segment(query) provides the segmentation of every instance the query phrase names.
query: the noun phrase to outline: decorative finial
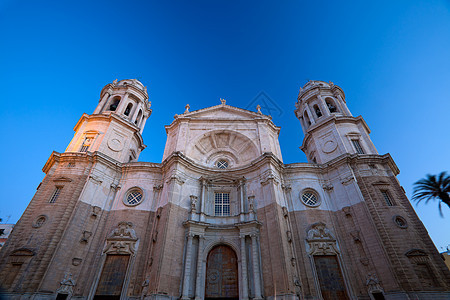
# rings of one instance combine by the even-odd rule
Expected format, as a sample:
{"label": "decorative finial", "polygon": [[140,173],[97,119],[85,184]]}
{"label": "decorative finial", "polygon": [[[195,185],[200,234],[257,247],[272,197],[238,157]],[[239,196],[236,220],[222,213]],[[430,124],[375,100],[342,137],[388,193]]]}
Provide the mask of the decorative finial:
{"label": "decorative finial", "polygon": [[114,87],[116,84],[117,86],[118,79],[115,79],[113,82]]}
{"label": "decorative finial", "polygon": [[262,114],[261,110],[261,106],[259,104],[256,106],[257,112],[258,114]]}
{"label": "decorative finial", "polygon": [[334,83],[331,81],[329,81],[329,85],[332,86],[334,86]]}
{"label": "decorative finial", "polygon": [[152,104],[152,102],[150,101],[148,101],[148,109],[150,109]]}
{"label": "decorative finial", "polygon": [[190,106],[188,103],[185,107],[185,112],[183,113],[189,113],[189,110]]}
{"label": "decorative finial", "polygon": [[226,100],[222,98],[220,98],[221,104],[224,105],[226,104]]}
{"label": "decorative finial", "polygon": [[144,86],[144,92],[147,93],[147,86]]}

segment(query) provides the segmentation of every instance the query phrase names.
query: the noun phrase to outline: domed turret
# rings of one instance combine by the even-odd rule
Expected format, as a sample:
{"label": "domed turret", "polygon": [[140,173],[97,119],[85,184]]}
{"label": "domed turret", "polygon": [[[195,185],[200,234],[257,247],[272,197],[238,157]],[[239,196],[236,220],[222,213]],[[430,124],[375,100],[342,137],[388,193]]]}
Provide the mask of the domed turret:
{"label": "domed turret", "polygon": [[331,82],[327,83],[322,81],[309,81],[299,92],[295,113],[301,124],[305,137],[301,148],[307,156],[309,162],[314,163],[325,163],[345,153],[366,154],[378,154],[369,136],[370,130],[362,117],[353,117],[346,104],[345,95],[342,89]]}
{"label": "domed turret", "polygon": [[120,162],[125,163],[137,160],[141,151],[145,148],[141,135],[147,120],[152,112],[146,87],[136,79],[126,79],[108,84],[102,89],[97,107],[92,115],[84,114],[78,122],[74,129],[76,132],[74,137],[65,152],[100,152]]}
{"label": "domed turret", "polygon": [[98,105],[93,114],[108,114],[113,113],[127,120],[135,125],[142,130],[148,117],[151,115],[151,102],[148,101],[149,97],[147,93],[147,88],[142,83],[135,79],[127,79],[119,81],[115,80],[114,82],[107,85],[102,89],[100,96],[100,100]]}

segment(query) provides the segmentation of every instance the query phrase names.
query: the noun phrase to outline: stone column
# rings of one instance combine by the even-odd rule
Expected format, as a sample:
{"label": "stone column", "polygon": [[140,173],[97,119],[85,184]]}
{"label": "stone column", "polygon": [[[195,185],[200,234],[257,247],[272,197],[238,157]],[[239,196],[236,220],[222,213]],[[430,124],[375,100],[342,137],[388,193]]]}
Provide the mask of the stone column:
{"label": "stone column", "polygon": [[240,180],[240,221],[243,222],[244,220],[245,214],[244,216],[245,211],[244,194],[244,184],[245,184],[243,180]]}
{"label": "stone column", "polygon": [[[130,121],[133,123],[135,122],[140,109],[142,108],[142,103],[138,103],[136,108],[135,109],[133,113],[133,115],[134,116],[130,117]],[[144,117],[143,111],[142,113],[142,117]],[[138,125],[140,124],[135,124]]]}
{"label": "stone column", "polygon": [[308,103],[305,103],[306,110],[312,126],[313,125],[316,123],[315,120],[314,116],[312,114]]}
{"label": "stone column", "polygon": [[199,214],[200,212],[200,221],[204,221],[205,205],[207,194],[207,181],[204,179],[203,178],[201,182],[202,186],[202,192],[201,203],[200,207],[201,207]]}
{"label": "stone column", "polygon": [[346,104],[340,95],[336,93],[335,95],[341,105],[341,106],[343,109],[343,111],[341,111],[349,116],[353,116],[352,115],[348,108]]}
{"label": "stone column", "polygon": [[125,93],[124,98],[123,96],[115,112],[118,114],[123,114],[124,111],[126,106],[126,103],[128,99],[129,94],[127,93]]}
{"label": "stone column", "polygon": [[241,260],[242,280],[242,295],[241,299],[243,300],[247,300],[248,298],[248,278],[247,276],[248,272],[246,254],[245,239],[246,235],[242,235],[240,236],[241,248]]}
{"label": "stone column", "polygon": [[183,287],[182,298],[180,299],[186,300],[190,299],[189,296],[189,287],[191,272],[191,261],[192,251],[193,235],[192,233],[188,233],[187,240],[187,246],[185,263],[184,274]]}
{"label": "stone column", "polygon": [[102,111],[104,106],[108,99],[110,95],[107,91],[102,98],[94,112],[94,114],[98,114]]}
{"label": "stone column", "polygon": [[321,96],[322,95],[317,95],[318,100],[320,107],[323,116],[326,117],[330,116],[330,113],[328,108],[324,100]]}
{"label": "stone column", "polygon": [[257,243],[257,234],[253,234],[251,235],[252,245],[252,256],[253,268],[254,282],[255,292],[254,299],[262,299],[261,292],[260,272],[259,269],[259,259]]}
{"label": "stone column", "polygon": [[199,240],[198,250],[197,261],[197,273],[196,278],[195,299],[197,300],[201,300],[202,298],[202,292],[204,288],[202,272],[203,266],[202,251],[203,253],[204,236],[199,235]]}
{"label": "stone column", "polygon": [[144,115],[141,122],[141,124],[137,124],[137,125],[140,129],[140,133],[142,134],[144,127],[146,122],[149,117],[150,116],[145,117]]}

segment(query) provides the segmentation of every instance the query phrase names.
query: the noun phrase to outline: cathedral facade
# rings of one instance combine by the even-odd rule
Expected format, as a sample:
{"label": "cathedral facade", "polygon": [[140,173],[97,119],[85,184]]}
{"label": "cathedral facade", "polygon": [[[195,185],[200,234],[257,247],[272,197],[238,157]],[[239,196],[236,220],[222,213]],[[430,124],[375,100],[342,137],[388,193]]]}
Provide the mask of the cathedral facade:
{"label": "cathedral facade", "polygon": [[167,140],[162,163],[138,162],[139,154],[145,147],[141,134],[152,111],[146,88],[138,80],[120,80],[107,85],[102,89],[98,105],[92,115],[83,114],[74,129],[76,133],[64,153],[53,152],[43,168],[46,175],[26,210],[0,253],[0,280],[3,294],[12,299],[183,299],[286,299],[450,299],[450,274],[396,178],[399,170],[389,154],[379,155],[369,136],[370,131],[362,116],[354,117],[348,109],[343,90],[331,82],[311,81],[300,89],[295,112],[305,136],[301,148],[307,156],[308,163],[283,164],[278,138],[280,130],[267,115],[230,106],[223,99],[219,105],[190,112],[189,107],[166,128]]}

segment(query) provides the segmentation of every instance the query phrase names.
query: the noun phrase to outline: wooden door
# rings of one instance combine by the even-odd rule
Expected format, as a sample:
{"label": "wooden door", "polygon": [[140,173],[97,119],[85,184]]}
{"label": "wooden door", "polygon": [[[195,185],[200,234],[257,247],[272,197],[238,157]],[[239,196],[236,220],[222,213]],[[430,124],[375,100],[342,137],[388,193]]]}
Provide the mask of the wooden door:
{"label": "wooden door", "polygon": [[205,299],[239,299],[238,284],[238,273],[237,258],[235,253],[229,246],[221,245],[212,249],[208,255],[207,264]]}
{"label": "wooden door", "polygon": [[334,254],[330,256],[314,256],[314,260],[317,273],[319,280],[322,295],[324,300],[348,300],[348,299],[344,282],[337,258]]}
{"label": "wooden door", "polygon": [[97,288],[96,294],[94,298],[95,300],[100,299],[119,299],[122,289],[128,265],[130,255],[107,255]]}

